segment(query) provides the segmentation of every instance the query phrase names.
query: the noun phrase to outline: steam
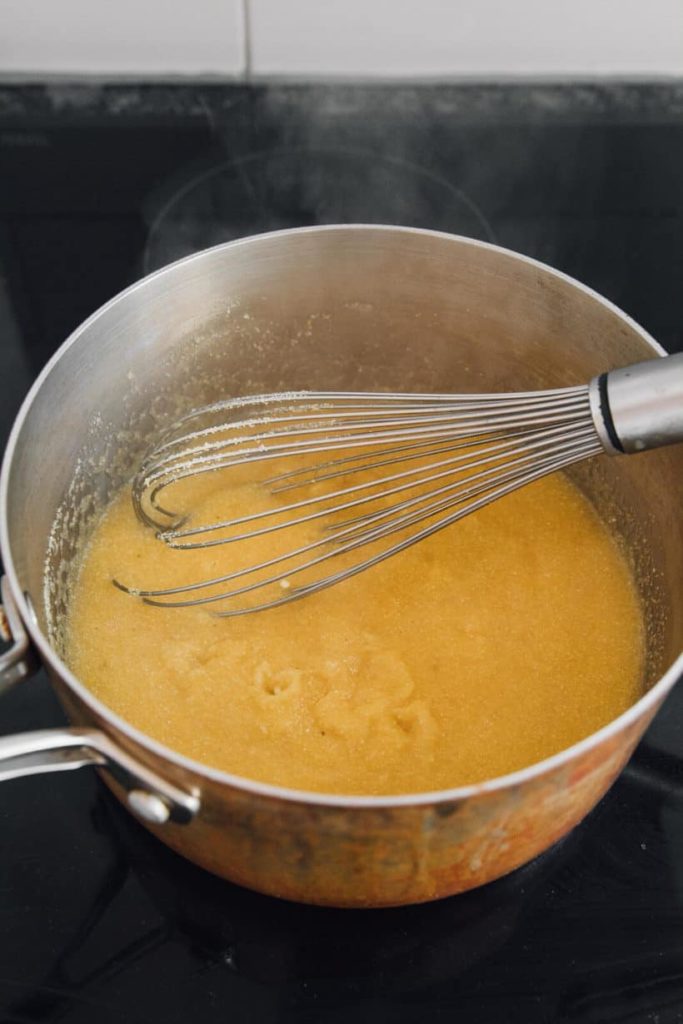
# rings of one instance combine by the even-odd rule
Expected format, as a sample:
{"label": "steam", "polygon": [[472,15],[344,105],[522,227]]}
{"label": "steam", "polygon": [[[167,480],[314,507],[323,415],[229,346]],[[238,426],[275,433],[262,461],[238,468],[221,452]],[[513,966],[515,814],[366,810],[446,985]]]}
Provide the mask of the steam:
{"label": "steam", "polygon": [[332,223],[385,223],[436,229],[490,241],[496,240],[488,218],[462,184],[457,161],[440,158],[439,119],[422,108],[428,100],[420,89],[405,87],[381,89],[323,85],[316,87],[275,87],[254,95],[254,123],[258,128],[258,140],[240,154],[178,170],[172,183],[149,203],[149,234],[145,254],[146,272],[203,248],[251,234],[283,228]]}

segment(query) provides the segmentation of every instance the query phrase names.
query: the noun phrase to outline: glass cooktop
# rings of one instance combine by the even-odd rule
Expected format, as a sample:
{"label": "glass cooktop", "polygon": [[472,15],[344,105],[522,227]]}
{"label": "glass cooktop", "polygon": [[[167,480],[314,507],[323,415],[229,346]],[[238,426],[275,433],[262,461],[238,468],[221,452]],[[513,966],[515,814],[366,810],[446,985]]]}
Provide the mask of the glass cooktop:
{"label": "glass cooktop", "polygon": [[[47,358],[80,321],[125,285],[175,258],[223,240],[281,227],[350,221],[412,224],[489,240],[539,258],[584,281],[623,307],[671,351],[683,348],[683,85],[439,85],[103,86],[64,84],[0,86],[0,439],[4,442],[23,394]],[[615,787],[578,829],[537,861],[484,889],[426,906],[380,911],[334,911],[292,905],[241,890],[195,869],[150,837],[86,771],[7,782],[0,787],[0,1022],[86,1024],[330,1022],[452,1022],[543,1024],[610,1021],[665,1024],[683,1021],[683,690],[675,690]],[[0,722],[4,733],[50,726],[64,720],[43,674],[1,697]]]}

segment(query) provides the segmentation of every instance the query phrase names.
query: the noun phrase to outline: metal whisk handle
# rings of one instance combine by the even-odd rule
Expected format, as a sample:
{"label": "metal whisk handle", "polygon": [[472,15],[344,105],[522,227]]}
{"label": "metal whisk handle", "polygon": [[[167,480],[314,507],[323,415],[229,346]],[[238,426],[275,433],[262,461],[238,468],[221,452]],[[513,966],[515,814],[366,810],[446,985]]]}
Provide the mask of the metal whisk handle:
{"label": "metal whisk handle", "polygon": [[589,386],[591,409],[596,429],[608,454],[633,453],[683,441],[683,353],[614,370],[593,379]]}

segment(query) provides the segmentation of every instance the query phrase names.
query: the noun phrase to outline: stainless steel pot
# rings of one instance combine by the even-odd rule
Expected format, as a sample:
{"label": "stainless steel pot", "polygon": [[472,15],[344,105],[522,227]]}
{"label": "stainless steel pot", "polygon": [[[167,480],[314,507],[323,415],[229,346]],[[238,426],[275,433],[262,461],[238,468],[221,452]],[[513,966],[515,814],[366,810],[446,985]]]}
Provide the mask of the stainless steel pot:
{"label": "stainless steel pot", "polygon": [[642,329],[607,301],[558,272],[501,248],[437,233],[389,227],[340,226],[278,232],[216,247],[171,265],[118,295],[80,327],[54,356],[30,392],[13,428],[0,481],[0,540],[7,573],[2,592],[10,649],[0,661],[1,685],[23,685],[37,651],[74,726],[0,739],[0,778],[95,765],[120,799],[168,845],[209,870],[260,891],[307,902],[341,906],[393,905],[433,899],[483,884],[534,857],[574,826],[604,794],[683,669],[683,451],[680,447],[625,459],[600,459],[577,470],[576,479],[605,514],[617,516],[629,545],[645,608],[648,638],[647,691],[639,702],[605,728],[555,757],[507,777],[444,792],[389,798],[332,797],[283,789],[228,775],[187,759],[128,725],[95,698],[64,664],[62,626],[69,596],[70,566],[96,512],[134,466],[149,430],[194,405],[221,395],[305,387],[320,389],[508,390],[580,383],[605,370],[663,353]]}

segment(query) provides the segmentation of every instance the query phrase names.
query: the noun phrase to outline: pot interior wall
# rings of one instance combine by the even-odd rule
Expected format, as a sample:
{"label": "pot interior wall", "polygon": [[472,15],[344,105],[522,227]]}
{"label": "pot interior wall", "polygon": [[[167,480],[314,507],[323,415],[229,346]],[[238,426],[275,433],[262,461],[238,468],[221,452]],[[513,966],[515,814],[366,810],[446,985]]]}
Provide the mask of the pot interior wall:
{"label": "pot interior wall", "polygon": [[[500,251],[443,236],[369,228],[345,228],[265,236],[212,250],[164,270],[113,301],[83,326],[49,372],[25,420],[10,471],[8,516],[11,550],[21,585],[31,596],[41,624],[59,650],[74,562],[92,521],[112,492],[130,475],[154,430],[198,404],[229,395],[298,388],[451,391],[486,391],[543,388],[584,382],[604,370],[651,357],[652,351],[638,329],[602,303],[555,274]],[[683,501],[683,451],[672,449],[630,458],[601,458],[576,470],[575,477],[607,518],[618,523],[635,566],[647,614],[649,649],[647,680],[651,684],[683,647],[683,537],[679,520]]]}

